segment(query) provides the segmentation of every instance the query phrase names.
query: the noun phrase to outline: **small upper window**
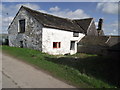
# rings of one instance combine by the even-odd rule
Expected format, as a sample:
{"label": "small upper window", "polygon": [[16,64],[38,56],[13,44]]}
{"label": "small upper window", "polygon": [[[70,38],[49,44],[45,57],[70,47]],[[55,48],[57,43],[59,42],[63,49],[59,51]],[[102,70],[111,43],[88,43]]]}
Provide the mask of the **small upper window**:
{"label": "small upper window", "polygon": [[61,46],[61,42],[53,42],[53,48],[60,48]]}
{"label": "small upper window", "polygon": [[19,20],[19,31],[17,32],[21,33],[24,33],[25,31],[25,19],[21,19],[23,20]]}
{"label": "small upper window", "polygon": [[73,32],[73,37],[79,37],[79,33],[77,32]]}

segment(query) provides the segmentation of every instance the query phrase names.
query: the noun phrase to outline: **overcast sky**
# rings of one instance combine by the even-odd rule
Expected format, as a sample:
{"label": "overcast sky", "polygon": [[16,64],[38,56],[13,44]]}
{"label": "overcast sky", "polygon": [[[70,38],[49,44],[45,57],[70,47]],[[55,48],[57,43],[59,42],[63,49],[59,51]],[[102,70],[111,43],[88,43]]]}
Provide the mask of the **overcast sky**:
{"label": "overcast sky", "polygon": [[[80,2],[3,2],[2,5],[2,32],[0,32],[1,33],[7,33],[8,23],[9,25],[18,11],[21,5],[23,5],[38,11],[51,14],[62,17],[74,19],[80,19],[84,18],[93,17],[95,21],[96,26],[99,19],[99,18],[103,18],[104,20],[104,25],[103,29],[106,35],[118,35],[118,3],[112,2]],[[1,13],[0,15],[1,17]]]}

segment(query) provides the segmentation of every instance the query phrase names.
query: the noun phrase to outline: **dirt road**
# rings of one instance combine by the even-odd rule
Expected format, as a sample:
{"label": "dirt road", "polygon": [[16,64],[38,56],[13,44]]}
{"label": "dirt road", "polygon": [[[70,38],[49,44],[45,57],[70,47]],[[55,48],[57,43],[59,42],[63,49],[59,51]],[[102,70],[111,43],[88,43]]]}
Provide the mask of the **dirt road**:
{"label": "dirt road", "polygon": [[74,87],[63,82],[49,75],[48,74],[37,69],[32,66],[25,63],[16,59],[5,54],[2,54],[2,87],[5,88],[74,88]]}

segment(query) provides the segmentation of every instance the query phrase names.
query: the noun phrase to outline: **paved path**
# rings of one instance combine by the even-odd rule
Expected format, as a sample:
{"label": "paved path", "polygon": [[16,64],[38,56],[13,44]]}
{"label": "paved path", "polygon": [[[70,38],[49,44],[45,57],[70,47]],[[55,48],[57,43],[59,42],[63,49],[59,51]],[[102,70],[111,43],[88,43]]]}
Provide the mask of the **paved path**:
{"label": "paved path", "polygon": [[2,89],[2,54],[0,49],[0,90]]}
{"label": "paved path", "polygon": [[37,69],[32,66],[25,63],[9,56],[5,54],[3,54],[2,57],[2,87],[5,88],[74,88],[74,87],[63,82],[49,75],[48,74]]}

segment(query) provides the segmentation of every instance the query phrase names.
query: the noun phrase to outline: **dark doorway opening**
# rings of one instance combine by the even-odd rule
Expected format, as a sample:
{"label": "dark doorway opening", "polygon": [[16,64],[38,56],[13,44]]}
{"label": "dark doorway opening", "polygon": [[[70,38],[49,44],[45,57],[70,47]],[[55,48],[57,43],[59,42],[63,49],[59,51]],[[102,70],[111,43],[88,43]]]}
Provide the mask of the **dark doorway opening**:
{"label": "dark doorway opening", "polygon": [[70,50],[75,50],[75,41],[71,41],[70,46]]}
{"label": "dark doorway opening", "polygon": [[23,48],[23,41],[20,41],[20,47]]}

